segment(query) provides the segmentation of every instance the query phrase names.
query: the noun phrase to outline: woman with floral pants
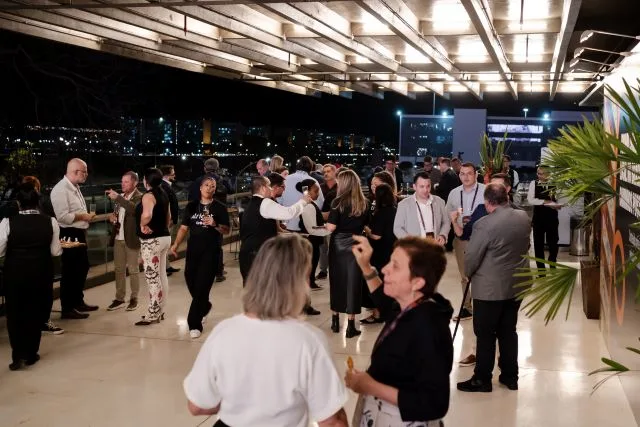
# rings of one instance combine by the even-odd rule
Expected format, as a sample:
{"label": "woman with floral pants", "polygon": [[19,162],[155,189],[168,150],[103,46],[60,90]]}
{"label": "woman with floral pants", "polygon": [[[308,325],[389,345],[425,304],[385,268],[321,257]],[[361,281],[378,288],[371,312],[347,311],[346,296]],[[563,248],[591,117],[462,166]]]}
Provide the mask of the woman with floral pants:
{"label": "woman with floral pants", "polygon": [[135,325],[142,326],[147,326],[153,323],[158,323],[164,319],[164,311],[168,290],[168,279],[166,273],[166,258],[171,242],[169,230],[169,224],[171,220],[168,197],[161,187],[162,179],[162,174],[158,169],[152,168],[146,171],[144,179],[144,185],[147,190],[136,210],[136,216],[138,224],[138,234],[141,244],[141,254],[143,262],[144,272],[149,292],[149,304],[147,312]]}

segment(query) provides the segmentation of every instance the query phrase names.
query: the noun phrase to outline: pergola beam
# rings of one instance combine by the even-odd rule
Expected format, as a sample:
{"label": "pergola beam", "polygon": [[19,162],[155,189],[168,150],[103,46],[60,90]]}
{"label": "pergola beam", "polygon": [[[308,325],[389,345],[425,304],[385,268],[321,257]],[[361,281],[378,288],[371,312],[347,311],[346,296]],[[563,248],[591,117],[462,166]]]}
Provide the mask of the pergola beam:
{"label": "pergola beam", "polygon": [[[332,55],[326,53],[327,46],[314,39],[309,39],[315,46],[309,47],[303,43],[287,40],[282,32],[277,35],[256,27],[257,23],[252,20],[257,12],[244,6],[227,7],[221,6],[216,8],[184,7],[179,7],[172,9],[225,30],[273,47],[295,53],[298,57],[307,58],[317,63],[328,67],[340,73],[347,73],[354,70],[359,71],[358,69],[350,66],[342,54]],[[382,98],[383,94],[368,85],[360,83],[350,83],[343,86],[364,94],[378,98]],[[227,39],[231,43],[237,43],[239,39]],[[341,79],[341,74],[335,74],[336,79]]]}
{"label": "pergola beam", "polygon": [[552,82],[550,86],[550,100],[554,100],[558,87],[558,82],[564,67],[568,46],[576,24],[582,0],[564,0],[563,4],[560,33],[557,38],[554,50],[551,69],[552,76]]}
{"label": "pergola beam", "polygon": [[419,21],[417,17],[405,3],[400,0],[358,0],[357,3],[369,13],[382,22],[387,24],[392,31],[409,45],[427,57],[438,66],[439,70],[448,74],[455,80],[463,86],[477,98],[482,99],[479,87],[460,78],[460,70],[454,66],[447,56],[437,50],[430,44],[426,41],[419,31]]}
{"label": "pergola beam", "polygon": [[495,65],[498,67],[498,71],[502,79],[506,85],[513,98],[517,100],[518,96],[517,87],[515,83],[511,81],[511,71],[509,68],[508,61],[497,34],[494,30],[489,13],[482,2],[479,0],[460,0],[478,34]]}

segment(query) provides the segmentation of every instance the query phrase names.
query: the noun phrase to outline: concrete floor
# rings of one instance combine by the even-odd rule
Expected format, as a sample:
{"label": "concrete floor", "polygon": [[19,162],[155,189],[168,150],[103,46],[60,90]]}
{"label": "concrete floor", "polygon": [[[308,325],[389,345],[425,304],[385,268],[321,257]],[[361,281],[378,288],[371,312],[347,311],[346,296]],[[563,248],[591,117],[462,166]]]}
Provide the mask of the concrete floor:
{"label": "concrete floor", "polygon": [[[166,320],[160,324],[147,327],[133,326],[145,310],[108,312],[104,309],[113,300],[114,284],[110,283],[86,291],[86,302],[102,306],[86,320],[61,321],[58,313],[53,313],[52,319],[67,332],[61,336],[43,336],[40,363],[23,371],[9,372],[10,350],[4,320],[0,318],[0,426],[16,426],[145,426],[162,427],[212,425],[215,418],[193,417],[188,414],[181,385],[209,331],[221,320],[241,311],[240,297],[242,289],[237,263],[227,252],[228,281],[214,285],[211,296],[214,308],[205,327],[205,334],[197,340],[189,339],[186,316],[190,300],[181,271],[171,277]],[[469,394],[456,391],[455,382],[469,379],[474,367],[454,367],[451,377],[452,392],[450,410],[445,420],[446,426],[537,426],[626,427],[637,426],[618,379],[612,379],[591,396],[591,388],[601,377],[588,377],[586,373],[601,366],[600,357],[608,355],[596,321],[587,319],[582,315],[580,289],[576,289],[568,322],[561,319],[547,326],[540,317],[528,320],[522,312],[519,321],[519,360],[521,368],[519,391],[513,392],[497,384],[497,375],[494,376],[494,392],[487,394]],[[328,282],[321,280],[324,290],[312,293],[313,305],[323,313],[307,320],[327,333],[338,370],[344,372],[347,355],[353,356],[357,368],[366,369],[374,341],[380,330],[380,325],[362,327],[363,335],[350,340],[329,331],[330,320]],[[455,258],[448,253],[449,264],[439,290],[459,308],[461,294]],[[474,340],[471,322],[465,321],[455,344],[455,361],[470,353]],[[346,408],[350,418],[354,408],[356,397],[353,392]],[[561,260],[576,262],[565,253],[561,253]],[[183,260],[173,264],[183,268]],[[60,310],[57,301],[53,310]]]}

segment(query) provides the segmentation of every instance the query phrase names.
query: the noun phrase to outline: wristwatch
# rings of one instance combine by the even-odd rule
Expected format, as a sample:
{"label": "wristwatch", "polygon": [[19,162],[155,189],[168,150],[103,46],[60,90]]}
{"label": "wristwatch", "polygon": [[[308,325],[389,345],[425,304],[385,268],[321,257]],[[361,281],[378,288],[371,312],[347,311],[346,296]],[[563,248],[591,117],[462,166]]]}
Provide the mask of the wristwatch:
{"label": "wristwatch", "polygon": [[363,275],[364,279],[367,281],[372,279],[376,277],[378,277],[379,274],[377,269],[374,267],[372,267],[372,272],[367,275]]}

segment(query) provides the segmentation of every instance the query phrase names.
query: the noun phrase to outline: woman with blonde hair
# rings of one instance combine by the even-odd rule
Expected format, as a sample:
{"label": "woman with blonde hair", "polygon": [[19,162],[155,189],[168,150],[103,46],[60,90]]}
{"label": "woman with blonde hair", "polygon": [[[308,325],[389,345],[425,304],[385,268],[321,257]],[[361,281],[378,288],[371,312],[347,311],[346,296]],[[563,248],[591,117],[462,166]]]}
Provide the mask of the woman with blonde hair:
{"label": "woman with blonde hair", "polygon": [[269,168],[270,172],[281,173],[276,170],[284,166],[284,160],[281,156],[277,155],[274,155],[271,159],[269,163]]}
{"label": "woman with blonde hair", "polygon": [[361,332],[355,328],[355,315],[360,313],[362,300],[362,278],[351,248],[354,243],[352,235],[363,235],[364,227],[368,224],[369,206],[360,186],[360,180],[356,173],[350,170],[338,173],[337,182],[337,195],[332,204],[326,227],[332,233],[330,241],[329,261],[330,281],[330,305],[333,312],[331,329],[335,333],[340,332],[339,313],[346,313],[348,317],[348,323],[346,331],[346,338],[358,336]]}
{"label": "woman with blonde hair", "polygon": [[194,415],[207,415],[218,414],[219,420],[214,427],[269,425],[287,427],[307,426],[313,420],[323,427],[348,425],[343,407],[348,397],[346,390],[334,366],[326,337],[319,329],[299,318],[309,294],[308,279],[311,262],[311,244],[298,234],[284,234],[269,239],[261,247],[248,274],[243,302],[244,313],[224,320],[216,326],[203,346],[190,373],[183,382],[190,412]]}

